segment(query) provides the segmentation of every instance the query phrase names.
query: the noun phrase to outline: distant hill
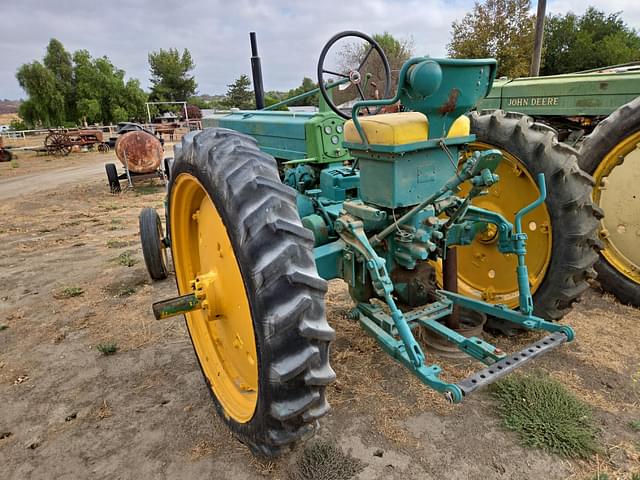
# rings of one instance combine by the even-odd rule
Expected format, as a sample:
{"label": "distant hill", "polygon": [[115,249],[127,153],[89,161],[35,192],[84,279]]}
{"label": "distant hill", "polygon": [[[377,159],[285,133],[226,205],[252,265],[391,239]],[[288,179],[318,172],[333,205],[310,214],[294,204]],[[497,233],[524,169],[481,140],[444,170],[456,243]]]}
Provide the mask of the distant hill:
{"label": "distant hill", "polygon": [[23,102],[20,100],[11,100],[5,99],[0,101],[0,114],[14,114],[18,112],[19,105]]}

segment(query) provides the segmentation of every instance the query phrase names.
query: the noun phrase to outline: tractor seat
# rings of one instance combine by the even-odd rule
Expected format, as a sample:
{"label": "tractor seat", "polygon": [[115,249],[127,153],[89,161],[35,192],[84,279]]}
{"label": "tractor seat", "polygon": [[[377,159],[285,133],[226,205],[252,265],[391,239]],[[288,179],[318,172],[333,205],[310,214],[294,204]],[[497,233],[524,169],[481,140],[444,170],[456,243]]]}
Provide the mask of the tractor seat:
{"label": "tractor seat", "polygon": [[[419,112],[400,112],[359,117],[359,121],[369,143],[373,145],[401,145],[425,141],[429,138],[429,123],[427,117]],[[468,136],[470,131],[470,123],[468,117],[462,115],[456,119],[449,130],[447,137]],[[344,126],[344,137],[346,142],[353,143],[363,143],[352,120],[348,120]]]}

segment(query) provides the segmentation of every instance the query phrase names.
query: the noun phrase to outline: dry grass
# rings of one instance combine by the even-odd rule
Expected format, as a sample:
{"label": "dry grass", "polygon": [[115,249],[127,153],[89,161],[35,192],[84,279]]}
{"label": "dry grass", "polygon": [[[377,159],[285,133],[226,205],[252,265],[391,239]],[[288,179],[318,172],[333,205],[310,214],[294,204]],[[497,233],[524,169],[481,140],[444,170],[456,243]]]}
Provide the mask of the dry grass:
{"label": "dry grass", "polygon": [[210,456],[215,453],[218,447],[215,443],[209,440],[201,440],[192,447],[190,451],[190,457],[192,461],[196,461],[200,459],[205,457]]}
{"label": "dry grass", "polygon": [[97,409],[96,415],[100,420],[108,418],[112,416],[112,410],[110,406],[108,404],[106,400],[104,400],[102,405]]}

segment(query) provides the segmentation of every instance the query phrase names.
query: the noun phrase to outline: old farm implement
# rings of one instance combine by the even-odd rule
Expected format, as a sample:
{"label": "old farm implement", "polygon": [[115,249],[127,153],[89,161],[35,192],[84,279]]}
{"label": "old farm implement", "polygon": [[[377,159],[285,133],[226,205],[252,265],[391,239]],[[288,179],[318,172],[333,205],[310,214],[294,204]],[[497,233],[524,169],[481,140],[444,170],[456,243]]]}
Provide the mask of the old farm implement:
{"label": "old farm implement", "polygon": [[93,129],[59,129],[57,130],[50,130],[44,141],[44,147],[47,153],[57,156],[66,156],[70,154],[74,147],[85,148],[91,149],[96,148],[101,152],[109,152],[109,145],[104,142],[103,133],[101,130]]}

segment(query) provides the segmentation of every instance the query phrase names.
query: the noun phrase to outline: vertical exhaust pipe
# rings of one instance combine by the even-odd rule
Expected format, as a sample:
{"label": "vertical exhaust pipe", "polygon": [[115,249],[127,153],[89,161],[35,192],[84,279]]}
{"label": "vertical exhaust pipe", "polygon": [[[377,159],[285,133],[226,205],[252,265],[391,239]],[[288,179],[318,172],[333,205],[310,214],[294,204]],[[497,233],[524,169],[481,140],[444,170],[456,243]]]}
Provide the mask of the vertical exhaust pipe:
{"label": "vertical exhaust pipe", "polygon": [[264,108],[264,93],[263,80],[261,66],[261,60],[258,55],[256,33],[254,32],[250,32],[251,52],[251,63],[253,82],[256,104],[256,109],[260,110]]}

